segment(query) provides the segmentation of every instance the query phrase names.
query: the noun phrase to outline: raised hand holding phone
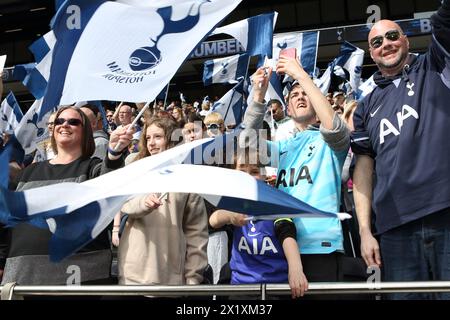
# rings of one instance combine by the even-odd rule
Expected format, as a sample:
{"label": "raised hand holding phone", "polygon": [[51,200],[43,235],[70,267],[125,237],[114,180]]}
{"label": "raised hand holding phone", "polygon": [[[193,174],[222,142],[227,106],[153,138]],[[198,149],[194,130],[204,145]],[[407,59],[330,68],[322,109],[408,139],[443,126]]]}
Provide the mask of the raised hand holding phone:
{"label": "raised hand holding phone", "polygon": [[286,57],[288,57],[296,59],[297,57],[297,49],[295,48],[287,48],[280,50],[279,57],[279,58],[283,56]]}
{"label": "raised hand holding phone", "polygon": [[[279,54],[278,61],[282,58],[291,58],[297,60],[297,49],[295,48],[286,48],[281,50],[280,50]],[[283,72],[279,72],[277,67],[277,73],[282,75],[285,73]]]}

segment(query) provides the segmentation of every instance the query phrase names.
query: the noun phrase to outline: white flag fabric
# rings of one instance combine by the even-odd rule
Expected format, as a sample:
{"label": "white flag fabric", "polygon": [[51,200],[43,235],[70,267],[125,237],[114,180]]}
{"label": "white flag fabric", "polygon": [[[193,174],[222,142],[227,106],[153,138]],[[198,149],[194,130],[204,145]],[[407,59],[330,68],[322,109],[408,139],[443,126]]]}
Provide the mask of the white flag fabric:
{"label": "white flag fabric", "polygon": [[340,53],[328,66],[322,76],[314,81],[323,94],[327,94],[331,83],[331,79],[333,75],[342,76],[341,73],[345,74],[342,69],[346,69],[349,74],[349,78],[348,81],[350,85],[350,90],[347,94],[355,93],[359,86],[364,55],[364,50],[357,47],[346,41],[341,46]]}
{"label": "white flag fabric", "polygon": [[5,65],[7,55],[6,57],[6,55],[2,55],[1,57],[0,55],[0,74],[2,73]]}
{"label": "white flag fabric", "polygon": [[[203,38],[243,0],[223,0],[155,1],[152,6],[136,6],[116,2],[71,0],[65,2],[54,19],[53,30],[57,39],[47,92],[43,104],[42,112],[46,112],[56,105],[73,103],[77,101],[88,101],[103,100],[141,102],[153,100],[173,77],[180,66]],[[67,8],[72,5],[77,5],[79,17],[70,18]]]}
{"label": "white flag fabric", "polygon": [[[211,166],[182,164],[196,148],[201,153],[207,149],[206,144],[214,148],[214,143],[221,140],[203,139],[168,150],[155,156],[144,158],[123,168],[82,183],[63,183],[17,192],[7,191],[3,184],[1,190],[3,196],[0,200],[0,222],[9,225],[22,221],[27,221],[37,226],[49,228],[54,234],[50,244],[50,254],[53,261],[59,261],[96,237],[112,220],[121,204],[131,195],[163,192],[197,193],[219,208],[255,215],[283,215],[302,214],[302,217],[336,217],[336,213],[325,212],[312,207],[284,192],[271,187],[247,174],[237,170],[232,170]],[[0,170],[7,166],[3,152],[0,156]],[[216,177],[213,182],[210,177]]]}
{"label": "white flag fabric", "polygon": [[377,86],[374,80],[374,75],[372,75],[372,76],[361,84],[358,89],[357,94],[357,99],[358,101],[362,100],[365,96],[372,92],[375,88]]}
{"label": "white flag fabric", "polygon": [[215,102],[209,112],[217,112],[221,114],[224,120],[225,127],[231,125],[235,126],[239,125],[242,121],[243,116],[245,112],[243,95],[244,93],[244,81],[243,77],[240,81],[219,100]]}
{"label": "white flag fabric", "polygon": [[273,13],[263,14],[245,19],[222,27],[216,28],[210,35],[225,34],[230,35],[239,41],[246,51],[249,56],[261,55],[270,57],[272,56],[273,34],[278,14],[277,12],[271,12]]}
{"label": "white flag fabric", "polygon": [[33,43],[30,48],[36,60],[37,64],[30,72],[23,81],[24,84],[37,100],[43,98],[46,93],[53,57],[53,49],[56,43],[56,38],[53,31],[50,31]]}
{"label": "white flag fabric", "polygon": [[[51,112],[46,113],[43,118],[39,119],[39,114],[41,109],[42,103],[42,98],[34,102],[30,108],[22,118],[22,119],[14,131],[14,133],[17,139],[22,146],[26,154],[33,152],[37,147],[38,143],[48,138],[48,132],[46,124],[50,116]],[[56,112],[56,108],[51,110],[55,110]]]}
{"label": "white flag fabric", "polygon": [[[361,49],[346,41],[341,45],[340,56],[337,58],[336,65],[340,66],[345,69],[349,72],[349,82],[352,92],[356,92],[358,88],[360,83],[362,67],[364,56],[364,50]],[[347,94],[351,94],[348,91]]]}
{"label": "white flag fabric", "polygon": [[[276,67],[277,59],[274,58],[270,59],[266,56],[263,61],[261,56],[257,64],[258,68],[263,66],[268,67],[272,67],[272,72],[270,77],[268,86],[265,97],[265,100],[268,101],[275,99],[280,101],[284,110],[286,107],[286,102],[284,98],[281,75],[277,75],[275,71]],[[250,104],[253,98],[253,86],[251,86],[250,93],[247,98],[247,103]],[[250,100],[248,99],[251,95],[252,99]]]}
{"label": "white flag fabric", "polygon": [[209,60],[205,61],[204,64],[203,82],[205,86],[210,85],[216,83],[237,83],[237,79],[246,75],[250,57],[246,54],[240,54],[228,57]]}
{"label": "white flag fabric", "polygon": [[22,112],[18,103],[13,93],[11,91],[6,97],[1,104],[0,113],[0,132],[11,132],[17,127],[23,116]]}
{"label": "white flag fabric", "polygon": [[314,79],[314,82],[316,85],[325,96],[328,93],[331,82],[331,78],[332,68],[335,66],[332,64],[333,63],[329,64],[327,68],[324,72],[320,78]]}
{"label": "white flag fabric", "polygon": [[38,63],[36,65],[23,80],[24,83],[37,100],[32,105],[28,110],[14,131],[16,137],[27,155],[36,149],[38,142],[45,140],[48,136],[47,127],[46,123],[52,111],[56,111],[60,106],[59,103],[53,106],[45,112],[42,111],[43,97],[47,90],[52,62],[53,51],[56,41],[56,39],[52,30],[30,46],[30,49],[33,53]]}

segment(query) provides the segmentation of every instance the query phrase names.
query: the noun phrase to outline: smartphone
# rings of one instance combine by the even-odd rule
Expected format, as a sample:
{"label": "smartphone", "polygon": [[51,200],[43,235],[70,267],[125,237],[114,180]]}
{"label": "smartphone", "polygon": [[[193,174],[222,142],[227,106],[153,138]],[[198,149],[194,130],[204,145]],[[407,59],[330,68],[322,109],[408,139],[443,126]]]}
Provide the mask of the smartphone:
{"label": "smartphone", "polygon": [[297,49],[295,48],[284,48],[286,49],[282,49],[279,54],[279,57],[283,56],[288,57],[295,58],[296,60],[297,56]]}

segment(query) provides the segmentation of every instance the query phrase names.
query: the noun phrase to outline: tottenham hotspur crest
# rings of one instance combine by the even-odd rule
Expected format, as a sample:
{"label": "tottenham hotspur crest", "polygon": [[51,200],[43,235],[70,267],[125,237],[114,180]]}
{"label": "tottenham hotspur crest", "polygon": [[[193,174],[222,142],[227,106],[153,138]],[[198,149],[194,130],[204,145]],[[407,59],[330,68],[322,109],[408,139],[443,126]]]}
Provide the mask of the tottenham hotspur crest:
{"label": "tottenham hotspur crest", "polygon": [[174,33],[180,33],[188,31],[195,27],[199,21],[200,17],[200,7],[211,0],[203,0],[192,5],[187,16],[180,20],[175,21],[171,19],[172,13],[172,8],[171,6],[158,9],[157,12],[163,20],[164,27],[162,32],[155,39],[151,39],[152,43],[150,46],[146,46],[136,49],[131,55],[129,59],[129,66],[134,71],[145,71],[156,67],[162,60],[162,56],[160,50],[157,48],[158,42],[164,35]]}

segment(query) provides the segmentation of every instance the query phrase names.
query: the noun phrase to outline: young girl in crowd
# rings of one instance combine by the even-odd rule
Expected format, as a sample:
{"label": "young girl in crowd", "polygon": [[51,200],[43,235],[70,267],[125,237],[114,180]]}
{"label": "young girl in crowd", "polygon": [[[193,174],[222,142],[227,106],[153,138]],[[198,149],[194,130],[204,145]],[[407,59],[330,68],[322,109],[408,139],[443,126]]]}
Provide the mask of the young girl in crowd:
{"label": "young girl in crowd", "polygon": [[[292,298],[303,296],[308,287],[308,283],[304,274],[296,240],[296,231],[295,224],[289,219],[248,221],[246,215],[224,210],[217,210],[208,218],[211,226],[218,228],[226,224],[234,225],[232,252],[230,263],[231,275],[231,284],[276,283],[289,283],[291,290]],[[236,154],[235,159],[236,169],[250,174],[261,181],[265,178],[260,170],[264,167],[258,163],[251,163],[250,159],[258,159],[257,155],[251,155],[252,151],[240,149]]]}
{"label": "young girl in crowd", "polygon": [[[129,216],[120,240],[119,251],[119,284],[171,285],[200,284],[203,279],[203,272],[207,265],[206,249],[208,240],[207,219],[206,211],[203,199],[196,194],[170,193],[164,195],[154,194],[141,195],[130,199],[123,205],[121,212]],[[166,118],[152,118],[146,122],[141,138],[141,148],[135,160],[158,154],[174,146],[176,142],[171,139],[173,133],[178,127],[174,119]]]}
{"label": "young girl in crowd", "polygon": [[183,139],[185,143],[187,143],[204,138],[206,135],[205,136],[206,131],[206,127],[203,122],[202,118],[195,113],[191,113],[187,116],[186,121],[184,125],[182,133],[183,133]]}

